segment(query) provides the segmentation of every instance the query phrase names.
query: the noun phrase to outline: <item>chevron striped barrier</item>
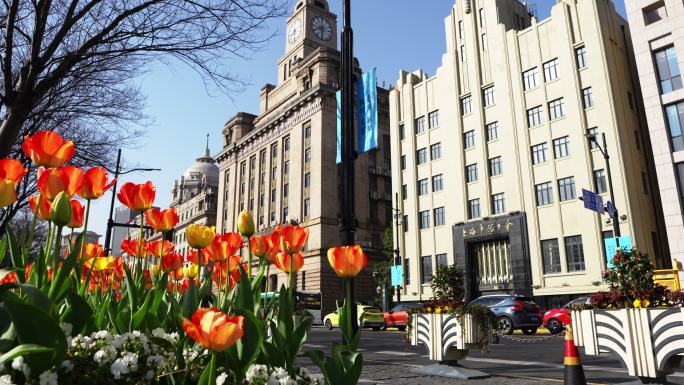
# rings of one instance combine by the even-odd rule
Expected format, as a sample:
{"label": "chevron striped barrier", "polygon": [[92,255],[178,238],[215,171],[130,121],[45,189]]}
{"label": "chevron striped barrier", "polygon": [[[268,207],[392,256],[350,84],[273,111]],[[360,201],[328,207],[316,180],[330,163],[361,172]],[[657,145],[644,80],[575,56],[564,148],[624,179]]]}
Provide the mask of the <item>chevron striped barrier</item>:
{"label": "chevron striped barrier", "polygon": [[454,361],[466,358],[468,349],[475,346],[481,338],[481,335],[477,325],[470,315],[459,316],[455,314],[436,314],[418,313],[413,315],[413,319],[411,333],[411,344],[415,346],[424,345],[428,348],[429,354],[429,359],[437,361]]}

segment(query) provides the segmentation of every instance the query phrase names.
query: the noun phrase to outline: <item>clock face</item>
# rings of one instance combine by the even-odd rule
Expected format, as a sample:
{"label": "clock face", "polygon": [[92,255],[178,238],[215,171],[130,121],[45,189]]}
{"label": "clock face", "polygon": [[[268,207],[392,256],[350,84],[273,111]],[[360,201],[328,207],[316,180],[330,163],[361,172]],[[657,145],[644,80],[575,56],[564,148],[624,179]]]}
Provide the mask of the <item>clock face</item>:
{"label": "clock face", "polygon": [[311,28],[314,33],[319,39],[324,41],[328,41],[332,38],[333,32],[332,25],[331,27],[330,23],[323,18],[319,16],[315,16],[311,21]]}
{"label": "clock face", "polygon": [[289,29],[287,34],[288,42],[291,44],[295,43],[299,38],[301,34],[302,30],[302,23],[300,19],[296,19],[291,25]]}

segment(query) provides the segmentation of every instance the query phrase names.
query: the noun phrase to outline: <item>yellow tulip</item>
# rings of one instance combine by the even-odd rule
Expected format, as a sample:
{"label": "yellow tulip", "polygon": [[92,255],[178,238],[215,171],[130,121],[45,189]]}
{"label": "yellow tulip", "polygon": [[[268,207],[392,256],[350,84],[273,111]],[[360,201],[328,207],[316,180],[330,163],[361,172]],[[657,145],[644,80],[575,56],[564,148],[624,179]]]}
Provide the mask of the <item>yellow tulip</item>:
{"label": "yellow tulip", "polygon": [[199,269],[197,265],[193,263],[193,265],[186,267],[183,269],[184,275],[188,278],[195,279],[198,275]]}
{"label": "yellow tulip", "polygon": [[215,227],[211,227],[197,224],[192,224],[187,227],[186,234],[187,242],[189,246],[197,249],[201,249],[205,248],[211,244],[215,236]]}

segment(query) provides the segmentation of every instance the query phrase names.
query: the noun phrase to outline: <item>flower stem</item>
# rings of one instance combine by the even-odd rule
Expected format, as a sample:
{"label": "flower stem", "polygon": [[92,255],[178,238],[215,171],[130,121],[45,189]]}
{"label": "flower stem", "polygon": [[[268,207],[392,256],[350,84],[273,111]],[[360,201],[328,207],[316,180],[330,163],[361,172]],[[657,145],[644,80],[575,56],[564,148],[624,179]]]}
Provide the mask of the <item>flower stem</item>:
{"label": "flower stem", "polygon": [[53,278],[56,277],[57,271],[57,261],[60,253],[61,245],[61,241],[62,235],[61,237],[63,227],[58,225],[57,229],[56,240],[55,242],[56,244],[53,257],[53,266],[52,270],[53,274]]}
{"label": "flower stem", "polygon": [[37,203],[36,208],[36,212],[32,219],[31,226],[28,239],[28,243],[25,244],[25,249],[24,253],[22,257],[22,262],[24,267],[28,261],[29,256],[33,241],[34,238],[38,215],[37,214],[43,199],[42,194],[39,194]]}

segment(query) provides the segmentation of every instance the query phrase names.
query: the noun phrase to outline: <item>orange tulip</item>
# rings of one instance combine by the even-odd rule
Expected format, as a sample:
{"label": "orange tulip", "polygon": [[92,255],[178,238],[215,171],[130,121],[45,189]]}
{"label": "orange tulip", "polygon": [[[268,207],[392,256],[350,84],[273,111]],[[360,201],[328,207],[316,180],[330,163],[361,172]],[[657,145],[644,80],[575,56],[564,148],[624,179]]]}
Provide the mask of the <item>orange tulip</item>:
{"label": "orange tulip", "polygon": [[156,191],[156,189],[152,183],[149,181],[143,184],[136,184],[129,182],[124,184],[121,188],[117,196],[120,202],[134,211],[145,211],[151,208],[154,202]]}
{"label": "orange tulip", "polygon": [[78,260],[84,262],[96,258],[101,259],[104,255],[104,251],[103,246],[97,243],[85,243],[81,254]]}
{"label": "orange tulip", "polygon": [[116,178],[108,182],[108,173],[104,168],[98,167],[94,167],[85,172],[84,179],[82,184],[78,191],[78,195],[87,200],[98,199],[103,196],[106,191],[116,182]]}
{"label": "orange tulip", "polygon": [[0,285],[11,283],[17,283],[17,276],[15,272],[10,272],[6,274],[0,280]]}
{"label": "orange tulip", "polygon": [[[30,208],[38,217],[44,220],[49,221],[51,220],[51,209],[52,203],[44,197],[41,197],[37,195],[33,195],[28,198]],[[38,207],[39,201],[41,206]]]}
{"label": "orange tulip", "polygon": [[171,278],[175,280],[178,281],[184,278],[185,277],[184,270],[182,267],[174,271],[169,272],[170,279]]}
{"label": "orange tulip", "polygon": [[18,195],[16,189],[16,183],[11,179],[0,179],[0,208],[9,206],[18,200]]}
{"label": "orange tulip", "polygon": [[122,250],[130,256],[144,258],[148,256],[144,240],[143,243],[142,248],[140,248],[140,240],[135,240],[123,239],[120,246]]}
{"label": "orange tulip", "polygon": [[179,221],[179,217],[176,212],[175,208],[167,209],[162,211],[158,209],[152,208],[145,213],[146,223],[151,227],[157,231],[162,232],[166,232],[174,228]]}
{"label": "orange tulip", "polygon": [[66,141],[57,133],[53,131],[41,131],[32,136],[25,136],[22,148],[24,152],[36,165],[46,167],[59,167],[71,159],[75,152],[74,143],[71,141]]}
{"label": "orange tulip", "polygon": [[124,278],[125,275],[123,258],[119,257],[116,257],[110,264],[110,271],[114,279],[119,281]]}
{"label": "orange tulip", "polygon": [[158,240],[156,241],[146,242],[145,247],[147,251],[148,255],[159,256],[163,256],[173,252],[175,247],[174,244],[167,240]]}
{"label": "orange tulip", "polygon": [[257,235],[250,238],[249,243],[250,250],[255,257],[261,258],[265,256],[269,249],[269,243],[267,239],[268,236],[261,236]]}
{"label": "orange tulip", "polygon": [[[214,265],[214,270],[212,273],[212,279],[220,289],[224,289],[228,290],[233,288],[241,279],[241,273],[239,268],[237,267],[241,261],[238,259],[237,264],[233,264],[233,262],[219,262]],[[242,270],[247,270],[248,266],[246,263]]]}
{"label": "orange tulip", "polygon": [[307,242],[309,234],[309,229],[293,225],[288,225],[278,229],[277,232],[279,239],[280,248],[283,252],[292,254],[301,252]]}
{"label": "orange tulip", "polygon": [[190,282],[188,279],[183,279],[183,280],[178,282],[176,288],[176,290],[179,292],[177,293],[183,294],[188,290]]}
{"label": "orange tulip", "polygon": [[50,201],[54,200],[56,196],[59,192],[63,192],[70,198],[74,196],[83,183],[84,176],[82,170],[73,166],[68,166],[57,169],[53,168],[46,169],[41,167],[38,172],[37,186],[40,192]]}
{"label": "orange tulip", "polygon": [[241,316],[230,317],[217,308],[213,307],[211,308],[200,308],[195,312],[190,320],[183,318],[182,326],[187,335],[205,347],[213,351],[218,352],[224,351],[236,343],[244,334],[244,318]]}
{"label": "orange tulip", "polygon": [[164,272],[171,273],[175,274],[175,272],[182,268],[184,260],[182,255],[177,254],[173,253],[169,253],[161,257],[160,266]]}
{"label": "orange tulip", "polygon": [[210,245],[206,248],[206,252],[213,261],[220,262],[224,261],[236,254],[240,250],[243,245],[242,236],[238,233],[227,233],[222,235],[216,235]]}
{"label": "orange tulip", "polygon": [[[195,265],[197,265],[197,260],[198,262],[197,255],[198,255],[197,250],[189,250],[186,259],[190,262]],[[202,255],[201,264],[202,266],[206,266],[208,264],[210,257],[208,253],[203,250]]]}
{"label": "orange tulip", "polygon": [[368,263],[368,259],[362,248],[358,244],[353,246],[345,246],[333,248],[330,248],[327,253],[328,260],[331,266],[338,276],[342,278],[353,278],[358,275],[361,270],[366,267]]}
{"label": "orange tulip", "polygon": [[0,180],[4,180],[7,179],[12,180],[15,184],[19,182],[24,175],[26,174],[27,170],[20,162],[14,159],[6,158],[4,159],[0,159]]}
{"label": "orange tulip", "polygon": [[74,229],[83,227],[84,223],[85,215],[85,209],[83,205],[79,201],[75,200],[71,200],[71,218],[67,225],[67,227]]}
{"label": "orange tulip", "polygon": [[304,264],[304,259],[301,253],[296,253],[292,254],[281,252],[276,255],[275,261],[275,266],[285,273],[296,273],[300,271]]}
{"label": "orange tulip", "polygon": [[274,263],[276,258],[277,254],[281,252],[279,241],[279,235],[275,232],[264,236],[266,241],[268,244],[268,249],[264,256],[269,263]]}

